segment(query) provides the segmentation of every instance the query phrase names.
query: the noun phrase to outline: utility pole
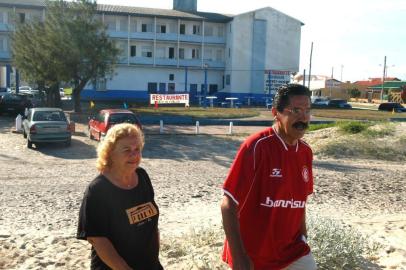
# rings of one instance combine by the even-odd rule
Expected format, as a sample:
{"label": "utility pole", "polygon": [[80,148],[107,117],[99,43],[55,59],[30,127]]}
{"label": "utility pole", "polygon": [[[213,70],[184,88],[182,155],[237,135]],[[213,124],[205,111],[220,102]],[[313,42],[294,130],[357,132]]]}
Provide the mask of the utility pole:
{"label": "utility pole", "polygon": [[308,87],[310,91],[311,72],[312,64],[312,57],[313,47],[313,43],[312,41],[311,46],[310,58],[309,67],[309,74]]}
{"label": "utility pole", "polygon": [[331,76],[329,87],[330,91],[330,99],[332,96],[332,88],[333,84],[334,72],[334,67],[332,67],[332,71]]}
{"label": "utility pole", "polygon": [[304,69],[303,72],[303,86],[307,86],[305,85],[306,73],[306,69]]}
{"label": "utility pole", "polygon": [[386,70],[386,56],[384,56],[383,74],[382,81],[381,93],[380,97],[382,103],[383,100],[384,89],[384,85]]}

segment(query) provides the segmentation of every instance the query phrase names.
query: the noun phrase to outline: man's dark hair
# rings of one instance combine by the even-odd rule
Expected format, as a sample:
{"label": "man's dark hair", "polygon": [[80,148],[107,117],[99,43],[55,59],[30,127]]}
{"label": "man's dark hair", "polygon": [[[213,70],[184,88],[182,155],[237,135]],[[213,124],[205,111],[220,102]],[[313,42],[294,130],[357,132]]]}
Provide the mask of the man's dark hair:
{"label": "man's dark hair", "polygon": [[295,96],[307,96],[310,98],[311,94],[310,90],[306,87],[300,84],[286,84],[280,87],[279,87],[273,101],[273,107],[277,109],[277,111],[281,112],[289,105],[290,101],[290,97]]}

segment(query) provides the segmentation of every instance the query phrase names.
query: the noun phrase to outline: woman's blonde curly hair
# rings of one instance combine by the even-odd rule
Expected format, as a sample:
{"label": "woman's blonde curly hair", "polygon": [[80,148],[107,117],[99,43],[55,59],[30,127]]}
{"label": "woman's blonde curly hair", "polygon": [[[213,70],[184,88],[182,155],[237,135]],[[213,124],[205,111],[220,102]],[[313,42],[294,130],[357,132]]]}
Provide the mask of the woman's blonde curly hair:
{"label": "woman's blonde curly hair", "polygon": [[144,144],[144,136],[142,131],[137,125],[126,123],[118,124],[109,129],[103,141],[99,145],[97,149],[97,157],[98,155],[96,167],[100,173],[104,171],[104,170],[108,168],[112,165],[111,154],[115,147],[117,143],[117,141],[123,138],[132,136],[136,137],[140,142],[140,147],[142,151]]}

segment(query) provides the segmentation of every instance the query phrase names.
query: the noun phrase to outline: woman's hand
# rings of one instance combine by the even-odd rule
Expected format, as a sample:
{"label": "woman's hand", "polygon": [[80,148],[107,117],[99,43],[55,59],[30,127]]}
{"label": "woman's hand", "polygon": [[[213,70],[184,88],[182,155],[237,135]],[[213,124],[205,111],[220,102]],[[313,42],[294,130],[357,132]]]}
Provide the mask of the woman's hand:
{"label": "woman's hand", "polygon": [[88,237],[87,239],[89,243],[93,246],[96,251],[97,254],[103,262],[111,268],[115,270],[134,270],[127,263],[118,253],[113,245],[109,239],[105,237]]}

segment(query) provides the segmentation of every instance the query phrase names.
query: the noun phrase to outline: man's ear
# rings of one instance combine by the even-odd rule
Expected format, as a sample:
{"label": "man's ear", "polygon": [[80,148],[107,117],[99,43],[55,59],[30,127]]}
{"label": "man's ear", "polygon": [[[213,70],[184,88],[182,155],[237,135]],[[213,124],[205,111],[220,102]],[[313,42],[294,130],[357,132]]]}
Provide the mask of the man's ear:
{"label": "man's ear", "polygon": [[273,116],[274,121],[275,120],[279,120],[278,117],[278,112],[276,108],[274,107],[272,107],[271,112]]}

